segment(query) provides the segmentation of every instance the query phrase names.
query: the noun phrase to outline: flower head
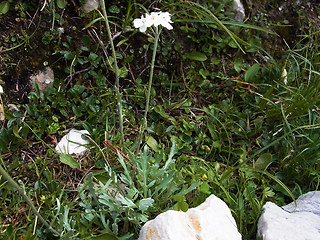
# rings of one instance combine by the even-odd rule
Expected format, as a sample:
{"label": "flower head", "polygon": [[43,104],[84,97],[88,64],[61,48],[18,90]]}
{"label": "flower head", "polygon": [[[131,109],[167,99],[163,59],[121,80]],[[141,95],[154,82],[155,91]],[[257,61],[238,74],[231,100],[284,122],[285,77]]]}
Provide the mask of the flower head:
{"label": "flower head", "polygon": [[169,23],[174,23],[171,20],[171,14],[170,16],[169,12],[160,12],[158,16],[158,21],[159,25],[163,25],[162,26],[167,28],[168,30],[172,30],[173,28],[171,24]]}
{"label": "flower head", "polygon": [[139,28],[140,33],[141,32],[145,32],[146,31],[148,22],[147,23],[147,18],[142,16],[140,19],[136,19],[133,21],[134,25],[135,28]]}
{"label": "flower head", "polygon": [[133,21],[135,29],[136,28],[140,28],[138,29],[142,32],[145,32],[147,28],[152,26],[153,24],[156,28],[157,27],[160,25],[167,28],[169,30],[173,29],[172,25],[169,23],[173,23],[171,20],[171,15],[167,12],[153,12],[150,14],[146,14],[140,18],[136,19]]}

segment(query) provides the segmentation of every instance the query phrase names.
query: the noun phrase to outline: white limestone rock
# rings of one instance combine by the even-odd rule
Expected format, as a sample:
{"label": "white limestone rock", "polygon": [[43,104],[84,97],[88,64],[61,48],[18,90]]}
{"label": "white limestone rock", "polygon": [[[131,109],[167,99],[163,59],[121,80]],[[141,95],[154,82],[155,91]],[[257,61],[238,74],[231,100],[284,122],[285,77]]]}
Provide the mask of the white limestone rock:
{"label": "white limestone rock", "polygon": [[[292,212],[310,212],[319,216],[320,216],[320,191],[312,191],[310,192],[309,192],[300,196],[296,201],[297,205],[293,202],[287,205],[282,207],[284,209],[287,211]],[[320,226],[320,221],[319,223],[319,228]]]}
{"label": "white limestone rock", "polygon": [[206,200],[206,201],[197,207],[189,209],[186,213],[172,210],[170,210],[157,216],[154,220],[149,221],[145,223],[141,230],[140,235],[138,240],[199,240],[199,239],[206,240],[241,240],[242,238],[240,233],[238,232],[236,223],[228,207],[225,202],[213,195],[211,195]]}
{"label": "white limestone rock", "polygon": [[239,22],[243,22],[245,18],[245,10],[243,5],[240,0],[234,0],[233,3],[232,10],[235,14],[235,20]]}
{"label": "white limestone rock", "polygon": [[320,240],[320,191],[315,192],[310,192],[299,197],[297,201],[297,207],[294,202],[293,202],[281,208],[274,203],[268,202],[264,205],[262,214],[258,223],[258,231],[257,236],[262,238],[264,240]]}
{"label": "white limestone rock", "polygon": [[81,130],[71,129],[68,134],[65,135],[60,141],[57,145],[55,149],[58,153],[63,154],[76,154],[78,155],[84,153],[87,149],[85,146],[91,142],[87,139],[83,139],[81,135],[89,135],[88,131],[84,130]]}

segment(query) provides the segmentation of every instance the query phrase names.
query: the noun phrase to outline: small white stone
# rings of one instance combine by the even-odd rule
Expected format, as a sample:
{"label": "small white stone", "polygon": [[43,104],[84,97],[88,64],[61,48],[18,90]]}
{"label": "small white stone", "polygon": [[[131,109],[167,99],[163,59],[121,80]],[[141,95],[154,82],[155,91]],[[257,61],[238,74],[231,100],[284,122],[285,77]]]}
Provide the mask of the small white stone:
{"label": "small white stone", "polygon": [[65,135],[60,141],[57,145],[55,149],[58,153],[63,154],[81,154],[83,153],[88,149],[84,146],[90,143],[90,141],[82,138],[82,135],[89,135],[88,131],[84,130],[81,130],[71,129],[68,134]]}
{"label": "small white stone", "polygon": [[189,209],[186,213],[172,210],[170,210],[157,216],[154,220],[149,221],[142,227],[139,238],[138,240],[197,240],[201,239],[206,240],[241,240],[242,238],[240,233],[238,232],[236,223],[228,207],[225,202],[213,195],[211,195],[206,200],[206,201],[197,207]]}
{"label": "small white stone", "polygon": [[245,18],[245,10],[243,5],[240,0],[234,0],[233,3],[232,10],[235,14],[235,20],[239,22],[243,22]]}
{"label": "small white stone", "polygon": [[92,11],[98,8],[99,6],[99,1],[97,0],[87,0],[83,5],[82,7],[87,13]]}
{"label": "small white stone", "polygon": [[48,87],[52,85],[54,80],[54,74],[53,70],[50,67],[46,67],[43,71],[38,71],[37,74],[33,75],[30,77],[31,81],[36,83],[38,86],[40,91],[42,92],[46,92],[48,89]]}

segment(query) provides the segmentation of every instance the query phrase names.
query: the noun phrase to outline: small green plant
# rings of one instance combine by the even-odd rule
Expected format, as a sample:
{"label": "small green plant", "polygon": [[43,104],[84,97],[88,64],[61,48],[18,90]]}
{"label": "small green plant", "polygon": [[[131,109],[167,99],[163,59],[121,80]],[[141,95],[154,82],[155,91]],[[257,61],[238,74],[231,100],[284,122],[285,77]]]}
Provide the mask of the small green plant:
{"label": "small green plant", "polygon": [[41,223],[45,225],[46,229],[47,227],[54,235],[59,236],[61,234],[51,227],[51,226],[42,216],[35,207],[33,203],[30,198],[26,195],[25,191],[17,184],[5,170],[1,165],[0,167],[0,173],[8,182],[11,186],[19,192],[26,202],[30,207],[32,211],[37,217]]}
{"label": "small green plant", "polygon": [[162,13],[163,12],[156,13],[158,12],[152,12],[151,15],[147,14],[139,19],[135,19],[134,22],[135,27],[138,28],[141,32],[145,32],[148,27],[154,27],[150,29],[152,29],[154,44],[150,70],[148,87],[146,95],[146,102],[145,111],[142,124],[140,128],[139,133],[137,145],[137,154],[140,150],[140,146],[142,139],[143,134],[147,126],[147,115],[149,110],[151,91],[152,87],[152,83],[154,72],[154,68],[157,51],[158,43],[161,32],[163,27],[168,28],[166,29],[172,30],[170,14],[168,12]]}
{"label": "small green plant", "polygon": [[[83,183],[78,189],[79,193],[78,197],[70,204],[70,214],[65,216],[70,220],[63,220],[71,223],[67,226],[75,222],[73,216],[80,216],[79,228],[86,228],[86,230],[78,229],[79,233],[84,232],[98,232],[120,237],[123,239],[132,239],[133,236],[137,237],[141,225],[158,213],[172,208],[176,200],[178,205],[186,211],[187,207],[186,203],[182,204],[183,200],[179,200],[188,194],[197,187],[198,181],[193,181],[188,184],[175,166],[175,160],[176,148],[174,143],[169,153],[163,149],[154,155],[149,153],[149,149],[145,147],[142,154],[139,156],[132,155],[128,163],[119,153],[118,158],[120,165],[112,168],[106,165],[104,170],[88,174]],[[65,231],[71,231],[67,227],[63,224]],[[75,207],[80,210],[74,211]]]}

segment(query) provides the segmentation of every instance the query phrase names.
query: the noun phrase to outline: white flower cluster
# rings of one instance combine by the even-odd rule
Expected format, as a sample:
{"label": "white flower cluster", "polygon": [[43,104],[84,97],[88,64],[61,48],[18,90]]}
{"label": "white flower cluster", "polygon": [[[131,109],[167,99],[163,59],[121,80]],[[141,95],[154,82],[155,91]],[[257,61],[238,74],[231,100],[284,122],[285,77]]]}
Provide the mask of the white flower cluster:
{"label": "white flower cluster", "polygon": [[152,26],[153,24],[156,28],[157,27],[160,25],[161,25],[169,30],[172,30],[173,28],[171,24],[169,23],[173,23],[171,20],[171,14],[170,16],[169,12],[153,12],[150,14],[146,14],[140,18],[138,18],[133,21],[135,29],[136,28],[140,28],[138,29],[142,32],[145,32],[147,28]]}

